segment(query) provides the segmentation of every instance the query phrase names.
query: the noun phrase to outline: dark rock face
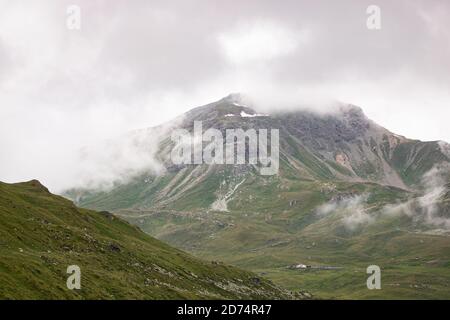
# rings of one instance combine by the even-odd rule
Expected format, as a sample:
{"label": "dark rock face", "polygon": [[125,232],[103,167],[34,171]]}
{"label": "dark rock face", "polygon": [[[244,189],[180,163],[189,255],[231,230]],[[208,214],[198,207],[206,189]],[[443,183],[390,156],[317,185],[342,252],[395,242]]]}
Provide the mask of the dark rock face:
{"label": "dark rock face", "polygon": [[120,248],[117,244],[111,243],[108,245],[108,249],[113,252],[121,252],[121,249]]}
{"label": "dark rock face", "polygon": [[111,213],[107,211],[100,211],[99,213],[101,214],[110,220],[114,220],[114,215]]}
{"label": "dark rock face", "polygon": [[279,118],[282,121],[300,137],[308,139],[328,139],[333,138],[332,140],[338,141],[342,140],[348,142],[352,141],[365,134],[370,125],[368,120],[360,109],[349,109],[349,111],[343,110],[341,113],[329,115],[318,115],[311,112],[298,112],[280,115]]}
{"label": "dark rock face", "polygon": [[193,125],[194,121],[202,121],[203,129],[212,127],[220,130],[225,134],[225,129],[240,128],[244,130],[252,129],[271,129],[269,128],[279,129],[295,137],[307,146],[319,150],[333,151],[337,148],[345,148],[345,143],[355,143],[360,138],[365,135],[371,126],[371,122],[364,114],[361,108],[350,105],[346,105],[340,106],[336,112],[328,114],[320,114],[304,110],[292,112],[278,112],[268,116],[246,117],[239,116],[243,112],[248,115],[254,115],[259,113],[253,109],[235,102],[236,96],[231,94],[230,96],[211,104],[193,109],[185,114],[184,120],[181,126],[186,129],[193,130]]}
{"label": "dark rock face", "polygon": [[257,277],[253,277],[250,279],[255,285],[259,285],[261,283],[261,279]]}

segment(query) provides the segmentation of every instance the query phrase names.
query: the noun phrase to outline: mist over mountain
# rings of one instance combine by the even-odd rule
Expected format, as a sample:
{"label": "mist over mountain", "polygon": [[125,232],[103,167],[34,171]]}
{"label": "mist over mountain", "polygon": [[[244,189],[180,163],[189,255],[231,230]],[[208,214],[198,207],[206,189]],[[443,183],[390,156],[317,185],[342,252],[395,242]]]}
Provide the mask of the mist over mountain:
{"label": "mist over mountain", "polygon": [[[327,111],[315,112],[309,108],[260,110],[254,102],[240,94],[232,94],[222,99],[191,110],[164,126],[140,130],[131,134],[136,148],[147,151],[150,144],[154,158],[147,168],[140,167],[125,179],[117,180],[106,187],[69,189],[65,194],[82,207],[111,211],[161,240],[205,258],[219,258],[231,264],[268,275],[274,282],[291,289],[303,288],[325,297],[382,297],[376,292],[367,293],[363,282],[359,283],[352,275],[364,271],[368,264],[376,264],[388,269],[388,277],[393,279],[383,293],[383,297],[430,297],[447,294],[448,279],[443,271],[450,262],[450,204],[449,200],[450,162],[447,143],[440,141],[423,142],[398,135],[370,120],[360,107],[337,102]],[[171,138],[171,132],[179,128],[193,134],[196,121],[201,121],[203,130],[215,127],[224,137],[229,129],[279,130],[279,169],[276,175],[265,176],[260,174],[260,164],[174,164],[170,155],[176,144]],[[317,275],[293,273],[286,266],[297,264],[328,266],[344,271]],[[349,285],[335,291],[330,290],[337,279],[348,279]],[[423,279],[417,283],[409,278],[410,271]],[[430,286],[418,292],[415,286]],[[245,154],[249,155],[249,145],[245,144]],[[317,287],[317,279],[321,279],[322,287]],[[157,172],[153,169],[156,162],[160,168]],[[157,146],[152,142],[158,136]],[[401,267],[404,273],[393,267]]]}
{"label": "mist over mountain", "polygon": [[168,139],[172,131],[180,127],[193,132],[194,121],[202,121],[203,131],[212,128],[219,129],[225,137],[226,129],[239,128],[244,130],[253,129],[279,129],[282,161],[284,165],[293,167],[302,178],[317,178],[321,177],[351,181],[368,181],[393,186],[407,190],[420,188],[421,176],[441,162],[449,162],[449,145],[442,141],[424,142],[407,138],[393,133],[368,119],[361,108],[353,105],[330,101],[321,107],[300,103],[295,109],[291,106],[275,105],[271,102],[271,107],[267,110],[267,103],[263,108],[259,108],[254,99],[242,94],[232,94],[216,102],[192,110],[163,125],[146,129],[136,130],[119,138],[109,140],[104,143],[90,146],[83,149],[79,160],[78,177],[82,177],[75,186],[83,188],[110,187],[115,183],[120,184],[134,178],[140,174],[161,175],[173,166],[169,150],[175,146]]}

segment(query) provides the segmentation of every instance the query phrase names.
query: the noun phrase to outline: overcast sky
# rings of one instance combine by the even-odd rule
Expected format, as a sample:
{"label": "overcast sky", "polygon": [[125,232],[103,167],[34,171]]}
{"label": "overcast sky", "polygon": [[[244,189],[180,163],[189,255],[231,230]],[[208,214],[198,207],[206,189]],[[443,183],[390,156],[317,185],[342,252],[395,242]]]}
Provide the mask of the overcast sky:
{"label": "overcast sky", "polygon": [[[37,178],[56,189],[61,188],[67,171],[73,171],[73,149],[138,128],[152,126],[168,120],[193,107],[217,100],[232,92],[243,92],[267,101],[274,107],[297,101],[314,101],[329,98],[361,106],[369,117],[395,133],[423,140],[450,140],[450,1],[443,0],[337,1],[245,1],[182,0],[174,1],[97,1],[93,0],[49,1],[38,0],[30,1],[0,0],[0,180],[9,182]],[[369,5],[377,5],[381,10],[381,30],[368,30],[366,23],[368,16],[366,10]],[[68,5],[77,5],[81,10],[81,29],[68,29]]]}

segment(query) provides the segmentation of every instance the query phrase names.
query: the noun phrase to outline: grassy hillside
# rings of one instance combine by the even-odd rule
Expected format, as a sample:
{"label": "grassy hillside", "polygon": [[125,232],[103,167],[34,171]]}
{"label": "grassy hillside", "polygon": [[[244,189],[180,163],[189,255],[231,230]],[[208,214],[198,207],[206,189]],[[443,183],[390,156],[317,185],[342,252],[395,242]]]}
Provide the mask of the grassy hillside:
{"label": "grassy hillside", "polygon": [[[215,262],[202,261],[169,246],[147,235],[128,223],[106,212],[98,212],[78,208],[70,201],[58,196],[53,195],[36,180],[24,183],[12,184],[0,183],[0,299],[178,299],[243,298],[247,299],[260,298],[293,298],[294,296],[254,274]],[[81,269],[81,290],[68,290],[66,286],[67,277],[66,270],[69,265],[78,265]]]}

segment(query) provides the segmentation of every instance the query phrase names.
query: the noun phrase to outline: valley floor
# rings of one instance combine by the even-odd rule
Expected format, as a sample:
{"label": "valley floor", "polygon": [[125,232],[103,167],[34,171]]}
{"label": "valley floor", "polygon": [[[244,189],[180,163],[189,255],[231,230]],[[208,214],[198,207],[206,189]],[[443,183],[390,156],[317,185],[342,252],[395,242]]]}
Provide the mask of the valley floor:
{"label": "valley floor", "polygon": [[[450,237],[446,236],[400,230],[372,232],[368,234],[341,235],[321,233],[319,228],[306,229],[299,233],[293,229],[289,232],[285,232],[288,228],[280,222],[252,218],[252,214],[232,213],[208,213],[208,220],[204,214],[156,213],[135,212],[134,217],[129,210],[125,215],[121,213],[127,220],[160,239],[202,258],[210,260],[219,260],[257,273],[292,291],[305,291],[320,299],[450,299]],[[378,265],[381,269],[381,290],[369,290],[366,283],[368,276],[365,269],[370,265]],[[288,267],[297,264],[340,267],[328,269],[292,269]]]}

